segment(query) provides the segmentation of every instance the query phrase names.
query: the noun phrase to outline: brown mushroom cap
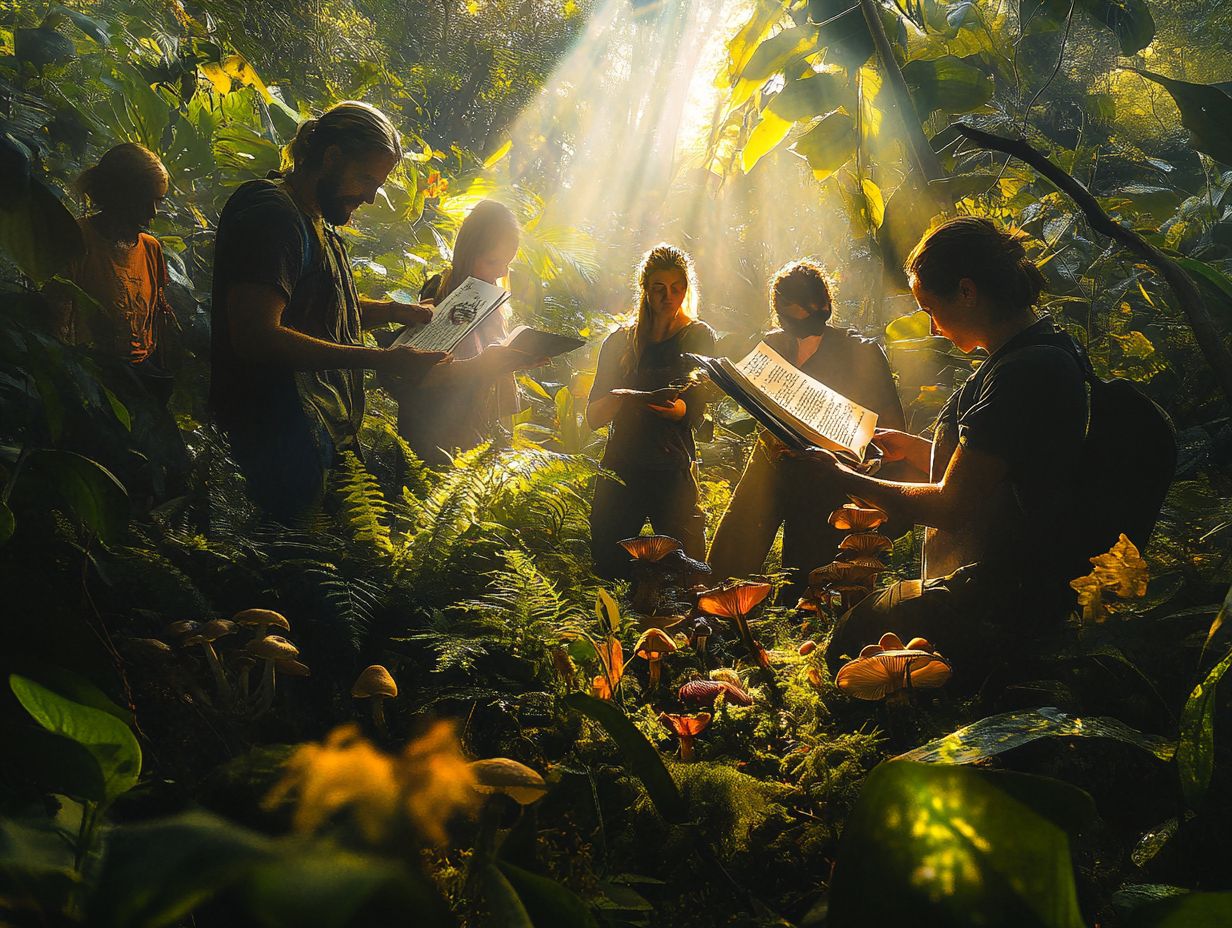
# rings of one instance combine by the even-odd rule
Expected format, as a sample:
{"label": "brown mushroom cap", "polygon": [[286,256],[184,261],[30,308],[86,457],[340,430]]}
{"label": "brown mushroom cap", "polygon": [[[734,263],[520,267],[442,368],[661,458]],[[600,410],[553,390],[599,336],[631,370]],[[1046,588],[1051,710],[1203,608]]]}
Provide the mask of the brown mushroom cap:
{"label": "brown mushroom cap", "polygon": [[476,790],[485,794],[501,794],[510,797],[521,805],[529,805],[543,796],[547,790],[547,784],[541,775],[527,766],[508,758],[491,758],[472,762],[468,766],[474,779],[473,785]]}
{"label": "brown mushroom cap", "polygon": [[927,639],[920,637],[914,637],[906,645],[906,649],[914,650],[933,651],[935,650]]}
{"label": "brown mushroom cap", "polygon": [[701,713],[695,716],[685,715],[671,715],[661,712],[658,718],[661,723],[679,737],[692,737],[701,733],[709,724],[712,717],[710,713]]}
{"label": "brown mushroom cap", "polygon": [[815,641],[809,639],[801,643],[798,648],[798,655],[803,657],[808,655],[814,651],[817,646]]}
{"label": "brown mushroom cap", "polygon": [[832,513],[829,519],[829,524],[838,530],[861,532],[875,529],[887,521],[889,516],[881,509],[862,507],[852,503],[848,503]]}
{"label": "brown mushroom cap", "polygon": [[697,608],[699,612],[726,618],[733,618],[746,615],[766,598],[772,590],[771,584],[747,582],[720,587],[703,592],[697,598]]}
{"label": "brown mushroom cap", "polygon": [[275,661],[295,659],[299,654],[298,648],[282,636],[271,635],[248,643],[246,648],[247,652],[258,658]]}
{"label": "brown mushroom cap", "polygon": [[278,673],[286,676],[305,677],[310,677],[311,673],[310,668],[305,664],[297,660],[292,659],[288,660],[280,660],[275,662],[275,668]]}
{"label": "brown mushroom cap", "polygon": [[361,672],[352,687],[351,695],[355,698],[387,697],[392,698],[398,695],[397,685],[387,669],[381,665],[370,665]]}
{"label": "brown mushroom cap", "polygon": [[678,649],[673,639],[662,630],[652,627],[643,632],[636,643],[635,648],[636,656],[647,660],[660,658],[663,654],[673,652]]}
{"label": "brown mushroom cap", "polygon": [[212,642],[221,638],[234,634],[238,629],[237,624],[230,620],[218,618],[207,622],[198,629],[194,637],[198,637],[203,640]]}
{"label": "brown mushroom cap", "polygon": [[638,560],[653,562],[659,561],[668,554],[683,548],[682,543],[676,539],[669,536],[659,535],[645,535],[619,541],[618,544],[634,558]]}
{"label": "brown mushroom cap", "polygon": [[839,551],[852,552],[857,555],[867,555],[876,556],[890,552],[893,548],[893,542],[887,537],[875,532],[863,532],[846,535],[839,545]]}
{"label": "brown mushroom cap", "polygon": [[891,630],[882,635],[878,642],[879,647],[883,650],[900,650],[904,648],[901,638]]}
{"label": "brown mushroom cap", "polygon": [[200,628],[202,623],[195,620],[180,620],[175,622],[171,623],[162,630],[162,636],[176,642],[182,642],[184,638],[192,636]]}
{"label": "brown mushroom cap", "polygon": [[877,570],[844,561],[836,561],[815,569],[809,574],[809,585],[813,587],[837,589],[841,586],[867,588],[872,586]]}
{"label": "brown mushroom cap", "polygon": [[694,680],[681,685],[677,694],[680,701],[687,704],[712,706],[721,694],[730,702],[743,706],[752,705],[753,700],[742,688],[729,682],[720,680]]}
{"label": "brown mushroom cap", "polygon": [[929,651],[886,650],[850,661],[840,668],[835,678],[836,685],[846,693],[860,699],[876,701],[904,689],[907,685],[906,672],[910,667],[910,683],[913,688],[939,687],[949,679],[952,671],[947,660]]}
{"label": "brown mushroom cap", "polygon": [[139,660],[162,660],[168,658],[173,652],[172,648],[164,642],[158,639],[137,637],[124,639],[119,643],[120,651],[128,657]]}
{"label": "brown mushroom cap", "polygon": [[253,608],[239,611],[232,617],[232,621],[241,626],[267,628],[278,628],[285,631],[290,629],[290,623],[283,615],[275,611],[259,608]]}

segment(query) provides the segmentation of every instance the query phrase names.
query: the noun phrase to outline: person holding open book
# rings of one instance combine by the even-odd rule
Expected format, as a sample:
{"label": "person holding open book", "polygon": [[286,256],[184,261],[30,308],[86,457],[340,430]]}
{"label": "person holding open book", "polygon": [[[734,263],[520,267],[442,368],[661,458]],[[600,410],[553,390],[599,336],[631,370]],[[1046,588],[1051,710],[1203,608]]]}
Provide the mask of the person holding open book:
{"label": "person holding open book", "polygon": [[327,474],[343,452],[360,453],[358,433],[364,414],[363,370],[374,370],[414,380],[447,358],[446,353],[405,347],[375,348],[364,345],[361,328],[431,320],[431,307],[361,298],[356,290],[346,244],[335,228],[346,224],[359,206],[373,203],[381,185],[403,156],[398,132],[383,113],[369,105],[350,100],[301,125],[290,145],[291,172],[241,184],[226,203],[217,226],[213,280],[210,408],[247,480],[248,493],[265,512],[285,522],[308,516],[323,499]]}
{"label": "person holding open book", "polygon": [[686,383],[694,366],[684,354],[712,354],[716,335],[706,323],[695,320],[692,309],[697,293],[692,261],[685,251],[662,243],[645,254],[637,272],[638,315],[635,324],[613,331],[603,342],[586,412],[591,429],[610,426],[601,466],[619,476],[623,484],[601,476],[597,481],[590,520],[593,556],[598,574],[610,578],[626,576],[631,559],[616,542],[639,534],[648,519],[656,533],[677,538],[689,556],[700,560],[705,548],[705,518],[699,506],[693,429],[703,418],[706,402],[706,386]]}
{"label": "person holding open book", "polygon": [[820,451],[812,455],[821,478],[896,515],[927,527],[922,581],[901,581],[865,599],[839,621],[826,654],[831,668],[890,630],[904,640],[921,636],[954,662],[956,678],[978,686],[982,670],[1009,644],[1020,648],[1035,634],[1058,622],[1070,608],[1073,554],[1069,543],[1083,518],[1077,492],[1089,405],[1076,343],[1035,310],[1045,280],[1025,251],[1022,232],[1003,230],[986,219],[961,216],[929,232],[910,254],[906,266],[915,300],[932,318],[934,330],[966,353],[980,348],[989,354],[976,372],[951,396],[940,413],[932,441],[897,430],[878,431],[873,439],[888,460],[907,461],[927,482],[903,483],[861,475]]}
{"label": "person holding open book", "polygon": [[[433,368],[419,382],[404,386],[391,377],[382,381],[399,402],[398,431],[419,457],[429,464],[447,463],[449,451],[468,448],[501,437],[500,419],[517,411],[517,393],[514,373],[541,365],[544,360],[500,343],[506,334],[504,318],[498,308],[453,350],[454,363]],[[519,225],[511,209],[496,201],[486,199],[475,206],[460,226],[454,247],[452,264],[444,271],[428,280],[419,299],[440,303],[471,276],[490,285],[506,278],[521,241]]]}
{"label": "person holding open book", "polygon": [[[782,565],[791,574],[786,593],[793,603],[806,583],[809,571],[832,560],[842,534],[826,525],[827,515],[846,500],[840,487],[819,479],[809,463],[777,456],[778,441],[763,429],[718,527],[707,558],[717,578],[744,577],[760,572],[779,527],[783,526]],[[876,342],[831,325],[832,292],[823,267],[806,259],[785,265],[770,283],[771,309],[780,326],[762,340],[797,368],[852,401],[875,412],[880,426],[900,430],[905,427],[904,413],[885,352]]]}

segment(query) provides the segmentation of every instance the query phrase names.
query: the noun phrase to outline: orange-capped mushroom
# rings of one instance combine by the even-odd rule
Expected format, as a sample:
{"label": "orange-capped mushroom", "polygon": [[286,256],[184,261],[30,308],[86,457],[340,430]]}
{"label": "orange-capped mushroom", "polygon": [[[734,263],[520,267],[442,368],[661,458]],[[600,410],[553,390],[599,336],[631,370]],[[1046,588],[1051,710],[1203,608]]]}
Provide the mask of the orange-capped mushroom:
{"label": "orange-capped mushroom", "polygon": [[649,669],[648,686],[648,691],[654,691],[659,685],[662,656],[678,649],[673,639],[662,630],[651,627],[641,634],[635,646],[635,656],[647,660]]}
{"label": "orange-capped mushroom", "polygon": [[695,716],[685,715],[670,715],[666,713],[659,713],[659,721],[677,736],[680,747],[680,757],[683,762],[690,762],[693,758],[693,750],[694,740],[709,724],[712,717],[710,713],[701,713]]}
{"label": "orange-capped mushroom", "polygon": [[903,649],[883,650],[856,658],[841,667],[834,680],[840,689],[856,698],[873,701],[889,698],[895,700],[905,699],[907,690],[914,688],[932,688],[941,686],[951,677],[950,663],[939,655],[928,651]]}
{"label": "orange-capped mushroom", "polygon": [[758,647],[752,636],[747,617],[752,610],[767,598],[772,589],[770,583],[740,582],[704,591],[697,597],[697,610],[702,613],[719,617],[732,619],[736,625],[743,643],[751,654],[757,654]]}

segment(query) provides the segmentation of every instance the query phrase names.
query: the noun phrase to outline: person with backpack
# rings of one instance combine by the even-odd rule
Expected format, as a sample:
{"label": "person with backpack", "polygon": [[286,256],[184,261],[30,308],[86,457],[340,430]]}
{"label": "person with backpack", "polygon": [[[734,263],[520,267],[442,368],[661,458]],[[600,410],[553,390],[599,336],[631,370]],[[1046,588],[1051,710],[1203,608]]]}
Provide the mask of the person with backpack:
{"label": "person with backpack", "polygon": [[363,371],[373,370],[412,382],[449,356],[405,347],[377,348],[364,345],[361,329],[389,323],[425,322],[431,320],[431,307],[361,299],[357,293],[345,242],[335,229],[349,222],[356,207],[374,202],[378,190],[403,155],[398,133],[385,115],[367,104],[350,100],[301,125],[290,147],[292,171],[241,185],[225,205],[217,228],[213,285],[210,407],[247,481],[250,496],[268,514],[288,523],[311,513],[323,497],[326,474],[344,451],[359,454],[358,432],[364,415]]}
{"label": "person with backpack", "polygon": [[825,656],[832,669],[890,630],[905,641],[922,636],[954,663],[955,679],[975,686],[1008,645],[1021,649],[1035,635],[1057,627],[1073,603],[1068,582],[1082,572],[1085,507],[1080,492],[1088,418],[1088,365],[1074,341],[1035,309],[1045,281],[1025,250],[1023,232],[1003,230],[987,219],[961,216],[928,232],[907,258],[906,269],[914,298],[931,317],[934,331],[965,352],[988,352],[974,374],[950,397],[940,413],[932,440],[894,430],[880,430],[873,437],[887,461],[905,461],[919,472],[920,483],[889,481],[856,473],[822,451],[809,457],[849,494],[926,528],[922,579],[899,582],[866,598],[839,620]]}

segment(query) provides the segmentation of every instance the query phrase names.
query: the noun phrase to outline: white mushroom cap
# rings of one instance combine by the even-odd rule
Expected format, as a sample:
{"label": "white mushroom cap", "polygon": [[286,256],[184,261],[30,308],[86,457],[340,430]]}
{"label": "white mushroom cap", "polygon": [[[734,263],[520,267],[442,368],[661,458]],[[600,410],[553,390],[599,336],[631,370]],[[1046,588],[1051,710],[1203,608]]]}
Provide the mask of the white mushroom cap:
{"label": "white mushroom cap", "polygon": [[547,792],[547,784],[541,775],[527,766],[508,758],[492,758],[472,762],[468,766],[474,778],[474,789],[485,794],[503,794],[513,799],[521,805],[528,805],[536,801]]}

